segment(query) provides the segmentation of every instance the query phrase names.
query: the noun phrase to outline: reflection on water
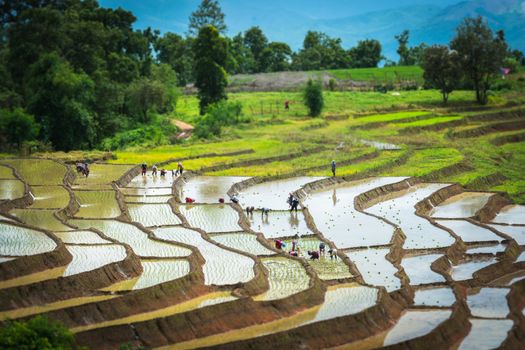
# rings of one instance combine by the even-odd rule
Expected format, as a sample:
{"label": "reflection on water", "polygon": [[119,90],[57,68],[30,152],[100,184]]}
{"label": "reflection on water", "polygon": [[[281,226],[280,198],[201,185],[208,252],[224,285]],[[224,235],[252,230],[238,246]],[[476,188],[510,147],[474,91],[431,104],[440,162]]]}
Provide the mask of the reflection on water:
{"label": "reflection on water", "polygon": [[510,331],[513,325],[513,320],[492,320],[470,319],[472,327],[469,334],[464,339],[460,345],[458,350],[486,350],[498,348],[507,337],[508,332]]}
{"label": "reflection on water", "polygon": [[432,209],[430,213],[431,217],[454,218],[465,218],[474,216],[479,210],[483,208],[493,193],[471,192],[465,192],[451,197]]}
{"label": "reflection on water", "polygon": [[440,324],[451,316],[451,310],[432,310],[422,311],[411,310],[404,313],[397,323],[389,332],[386,337],[383,345],[386,346],[396,344],[407,340],[412,339],[428,334]]}

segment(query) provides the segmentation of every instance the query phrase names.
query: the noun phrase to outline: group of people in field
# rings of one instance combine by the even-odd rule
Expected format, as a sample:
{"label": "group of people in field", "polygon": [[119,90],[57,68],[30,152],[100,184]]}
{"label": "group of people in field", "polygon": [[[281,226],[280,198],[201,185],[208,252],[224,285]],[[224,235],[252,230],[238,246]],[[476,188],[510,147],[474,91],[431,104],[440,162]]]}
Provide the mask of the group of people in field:
{"label": "group of people in field", "polygon": [[76,170],[78,174],[81,174],[87,178],[89,176],[90,170],[87,161],[82,162],[84,163],[77,163],[76,166]]}
{"label": "group of people in field", "polygon": [[[156,177],[159,173],[161,177],[165,177],[169,171],[164,168],[163,168],[159,170],[157,165],[153,164],[151,168],[152,176]],[[182,175],[184,170],[183,166],[181,162],[179,162],[176,169],[171,170],[172,175],[173,177]],[[147,163],[143,162],[141,165],[141,174],[142,176],[146,176],[148,167]]]}
{"label": "group of people in field", "polygon": [[[322,257],[324,258],[326,255],[326,243],[322,241],[319,244],[318,250],[309,250],[306,252],[310,260],[318,260]],[[288,252],[289,256],[301,257],[301,246],[298,235],[295,235],[291,243],[291,248]],[[280,239],[275,239],[275,248],[279,250],[283,250],[287,247],[287,243]],[[337,260],[337,250],[330,248],[328,251],[331,260]]]}

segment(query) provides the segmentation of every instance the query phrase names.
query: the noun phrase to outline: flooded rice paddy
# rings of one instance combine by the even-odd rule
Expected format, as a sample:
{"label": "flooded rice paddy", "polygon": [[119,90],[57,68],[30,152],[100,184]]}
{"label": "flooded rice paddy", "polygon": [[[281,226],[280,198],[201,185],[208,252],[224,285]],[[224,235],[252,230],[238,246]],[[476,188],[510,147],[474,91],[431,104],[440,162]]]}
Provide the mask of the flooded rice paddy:
{"label": "flooded rice paddy", "polygon": [[508,205],[501,209],[492,221],[496,223],[513,224],[520,224],[525,225],[525,205]]}
{"label": "flooded rice paddy", "polygon": [[433,193],[447,186],[446,184],[418,184],[405,191],[398,193],[398,197],[378,203],[365,211],[387,219],[400,227],[407,238],[403,246],[406,249],[427,249],[451,246],[456,241],[448,232],[433,225],[426,219],[415,214],[415,205]]}
{"label": "flooded rice paddy", "polygon": [[362,193],[387,184],[401,181],[406,178],[376,178],[352,182],[343,186],[338,186],[310,194],[304,202],[313,218],[317,229],[328,239],[334,242],[339,249],[348,248],[390,244],[395,227],[375,217],[361,213],[354,208],[354,198]]}
{"label": "flooded rice paddy", "polygon": [[78,200],[80,207],[75,216],[79,218],[93,219],[100,218],[106,219],[115,218],[121,215],[121,211],[115,195],[116,195],[114,191],[75,191],[75,196]]}
{"label": "flooded rice paddy", "polygon": [[241,191],[238,195],[239,200],[242,207],[253,206],[257,209],[265,207],[274,210],[288,210],[289,208],[287,201],[289,194],[299,189],[304,185],[324,178],[320,177],[295,177],[293,178],[265,182],[251,186]]}
{"label": "flooded rice paddy", "polygon": [[474,192],[464,192],[446,200],[437,206],[433,208],[430,214],[432,217],[443,218],[465,218],[472,217],[485,206],[488,201],[493,195],[492,193]]}
{"label": "flooded rice paddy", "polygon": [[[53,161],[4,160],[0,163],[15,166],[23,181],[17,180],[10,168],[0,165],[0,181],[17,181],[25,191],[24,181],[31,186],[34,201],[30,207],[13,209],[8,212],[23,223],[50,231],[73,257],[70,262],[51,262],[45,270],[27,271],[0,281],[0,290],[31,287],[34,283],[72,276],[96,278],[98,273],[119,276],[119,281],[102,289],[57,302],[1,311],[0,319],[25,317],[45,312],[52,317],[83,315],[80,323],[71,318],[71,329],[85,339],[85,331],[92,330],[90,336],[110,342],[111,325],[123,327],[120,334],[126,342],[151,343],[151,347],[186,348],[224,344],[245,340],[247,347],[278,343],[291,331],[310,347],[308,330],[322,330],[328,339],[333,340],[332,322],[347,322],[344,317],[353,315],[374,325],[385,324],[384,328],[367,327],[363,338],[344,346],[350,348],[374,348],[407,342],[424,335],[442,345],[436,328],[451,316],[451,308],[464,303],[470,310],[469,321],[473,328],[454,345],[462,349],[481,349],[499,347],[511,334],[511,291],[524,277],[520,262],[525,260],[524,252],[513,261],[506,256],[516,251],[516,244],[525,246],[525,231],[522,226],[523,206],[507,206],[498,212],[489,227],[466,220],[484,206],[492,194],[467,192],[447,199],[430,212],[439,225],[447,228],[450,233],[415,213],[415,205],[448,184],[424,184],[410,185],[406,178],[373,178],[334,185],[331,179],[321,186],[323,178],[302,177],[267,182],[248,187],[239,193],[242,206],[270,207],[270,214],[238,212],[235,205],[217,203],[233,185],[248,178],[195,176],[183,184],[179,198],[191,197],[197,200],[197,205],[167,203],[172,197],[176,177],[136,176],[127,184],[121,180],[118,189],[115,184],[132,166],[92,164],[89,178],[76,177],[72,186],[63,181],[68,167]],[[43,232],[4,221],[0,223],[0,265],[13,266],[33,256],[57,250],[57,243]],[[404,274],[414,287],[414,300],[405,300],[415,308],[406,308],[399,319],[389,319],[387,303],[407,297]],[[120,313],[118,317],[106,319],[89,314],[103,301],[102,313],[125,303],[139,302],[152,307],[138,313],[132,309]],[[355,206],[356,197],[375,188],[400,181],[408,189],[396,192],[386,189],[370,192],[382,195],[372,200],[363,214]],[[159,325],[167,335],[181,319],[193,330],[176,341],[169,337],[160,345],[149,332]],[[308,186],[300,192],[307,212],[288,213],[287,195],[312,181],[319,181],[312,191]],[[494,274],[489,286],[475,272],[498,262],[505,268],[500,271],[485,270],[483,275]],[[142,266],[142,273],[126,279],[122,267],[133,261]],[[449,256],[455,235],[468,245],[459,247],[460,260]],[[326,253],[317,260],[309,259],[307,250],[316,251],[324,240]],[[269,281],[255,292],[252,285],[260,266],[265,273],[257,277]],[[293,239],[299,241],[300,259],[289,257]],[[287,244],[282,251],[271,249],[276,238],[283,238]],[[78,212],[62,211],[71,201],[81,204]],[[457,289],[449,279],[480,287]],[[337,249],[345,259],[330,259],[329,248]],[[446,259],[462,262],[442,272]],[[245,309],[246,298],[255,299],[254,312]],[[249,327],[235,321],[239,319],[255,318]],[[128,340],[125,330],[131,323],[136,330]],[[194,278],[193,269],[204,275],[204,282]],[[166,304],[164,292],[179,301]],[[431,269],[432,264],[441,258],[441,265],[434,264],[441,274]],[[350,265],[355,266],[360,276],[352,276]],[[8,186],[2,186],[2,194],[11,191]],[[117,198],[122,198],[126,205],[120,207]],[[205,320],[203,314],[218,320]],[[10,220],[3,212],[0,219]],[[380,319],[376,319],[378,310],[382,310]]]}
{"label": "flooded rice paddy", "polygon": [[273,257],[260,259],[269,273],[268,279],[270,287],[268,291],[262,295],[255,298],[255,300],[260,300],[267,301],[271,300],[282,299],[306,290],[309,287],[310,279],[304,268],[298,261],[279,257]]}
{"label": "flooded rice paddy", "polygon": [[94,270],[108,264],[118,262],[126,258],[126,252],[124,247],[120,245],[97,245],[95,246],[68,246],[67,248],[73,258],[71,262],[67,267],[64,273],[64,276],[70,276],[88,271]]}
{"label": "flooded rice paddy", "polygon": [[187,197],[194,199],[198,203],[206,203],[210,204],[215,203],[219,203],[219,198],[223,198],[226,202],[230,201],[227,192],[235,183],[239,183],[249,178],[247,177],[212,176],[195,176],[187,180],[183,185],[179,195],[182,201]]}
{"label": "flooded rice paddy", "polygon": [[52,251],[56,248],[57,244],[43,232],[29,229],[4,223],[0,223],[0,255],[7,256],[18,256],[33,255]]}
{"label": "flooded rice paddy", "polygon": [[154,230],[155,236],[164,240],[187,244],[197,248],[205,260],[203,268],[205,279],[205,283],[209,285],[227,285],[242,282],[246,282],[254,278],[254,260],[248,257],[219,247],[203,239],[200,233],[196,231],[181,227],[170,227],[168,228],[160,228]]}
{"label": "flooded rice paddy", "polygon": [[158,226],[177,225],[181,223],[181,221],[173,211],[171,206],[168,204],[129,204],[127,207],[131,221],[139,223],[146,227]]}
{"label": "flooded rice paddy", "polygon": [[119,242],[127,244],[131,247],[136,254],[142,257],[173,258],[190,256],[191,250],[180,246],[155,240],[149,237],[147,233],[141,230],[134,225],[113,220],[71,220],[70,222],[82,229],[88,229],[92,228],[101,232],[106,236]]}
{"label": "flooded rice paddy", "polygon": [[401,287],[401,281],[394,275],[399,271],[386,259],[386,255],[391,251],[387,248],[381,248],[379,249],[373,249],[357,250],[346,252],[346,254],[355,265],[360,272],[363,278],[366,283],[375,286],[384,286],[388,292],[400,289]]}
{"label": "flooded rice paddy", "polygon": [[241,228],[238,223],[239,219],[239,214],[233,208],[228,205],[180,205],[179,210],[183,217],[185,217],[191,227],[200,229],[210,233],[233,232],[237,232],[241,230]]}
{"label": "flooded rice paddy", "polygon": [[403,314],[397,323],[388,333],[384,341],[384,346],[396,344],[404,341],[426,335],[450,317],[452,311],[448,310],[410,310]]}
{"label": "flooded rice paddy", "polygon": [[16,179],[0,179],[0,200],[11,200],[23,197],[25,192],[25,188],[24,183]]}
{"label": "flooded rice paddy", "polygon": [[231,248],[239,250],[253,255],[261,256],[272,255],[277,253],[267,248],[258,241],[256,235],[240,232],[238,233],[216,234],[209,236],[213,241]]}

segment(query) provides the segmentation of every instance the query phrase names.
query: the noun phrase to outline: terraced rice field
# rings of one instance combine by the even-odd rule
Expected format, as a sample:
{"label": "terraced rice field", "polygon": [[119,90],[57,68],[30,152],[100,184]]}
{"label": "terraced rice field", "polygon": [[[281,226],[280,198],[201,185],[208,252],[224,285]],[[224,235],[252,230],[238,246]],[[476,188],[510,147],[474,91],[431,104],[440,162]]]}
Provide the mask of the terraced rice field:
{"label": "terraced rice field", "polygon": [[254,278],[254,269],[253,271],[254,262],[251,258],[219,247],[203,239],[201,235],[195,231],[181,227],[171,227],[169,228],[159,228],[154,231],[156,236],[165,240],[182,243],[196,247],[202,255],[205,261],[203,268],[205,279],[205,284],[212,285],[227,285],[246,282]]}
{"label": "terraced rice field", "polygon": [[233,184],[246,180],[249,177],[241,177],[237,176],[233,177],[219,176],[196,176],[191,178],[183,184],[179,196],[183,200],[188,197],[196,200],[196,203],[218,203],[219,198],[223,198],[226,202],[230,202],[227,193]]}
{"label": "terraced rice field", "polygon": [[242,229],[238,224],[239,219],[239,215],[233,208],[228,205],[180,205],[179,210],[181,214],[187,221],[190,227],[197,228],[209,233],[236,232]]}
{"label": "terraced rice field", "polygon": [[24,194],[25,190],[24,183],[16,179],[2,179],[0,182],[0,200],[12,200],[17,198],[21,198]]}
{"label": "terraced rice field", "polygon": [[129,204],[127,207],[131,221],[139,223],[146,227],[158,226],[177,225],[181,223],[180,219],[175,215],[170,205],[168,204]]}
{"label": "terraced rice field", "polygon": [[121,213],[114,191],[75,191],[75,195],[80,205],[79,211],[74,215],[79,218],[89,219],[94,218],[101,218],[106,219],[115,218],[121,215]]}
{"label": "terraced rice field", "polygon": [[256,235],[240,232],[238,233],[218,234],[210,235],[210,238],[214,241],[225,246],[245,252],[251,254],[261,256],[269,255],[273,255],[277,253],[267,248],[258,241]]}
{"label": "terraced rice field", "polygon": [[[92,164],[89,178],[69,176],[67,166],[50,160],[0,160],[17,169],[19,180],[7,166],[0,166],[0,181],[14,180],[30,186],[35,202],[11,204],[5,197],[0,208],[0,319],[27,317],[42,314],[60,321],[75,332],[78,343],[94,349],[114,349],[128,342],[149,348],[190,348],[223,345],[228,348],[378,348],[390,345],[418,349],[430,344],[437,349],[520,348],[525,337],[522,329],[525,244],[523,201],[523,142],[503,138],[522,129],[500,132],[492,128],[496,120],[479,114],[420,110],[379,115],[319,120],[296,118],[268,123],[263,115],[257,129],[247,124],[236,140],[203,145],[169,146],[139,155],[148,162],[205,155],[212,146],[218,153],[185,161],[186,170],[203,169],[203,174],[190,174],[185,184],[180,177],[136,176],[136,169],[124,178],[133,165]],[[217,204],[235,184],[247,179],[242,167],[264,174],[313,174],[317,177],[268,178],[248,180],[256,185],[236,186],[240,203]],[[304,252],[319,249],[320,241],[339,252],[337,261],[327,254],[312,262]],[[286,200],[292,191],[300,198],[303,211],[290,214]],[[329,179],[331,159],[356,159],[338,167],[338,177]],[[302,251],[300,259],[289,255],[294,237],[299,240]],[[256,210],[252,215],[245,213],[246,206],[271,208],[267,217]],[[285,238],[287,245],[281,252],[273,248],[276,238]],[[501,118],[506,128],[514,125],[507,109]],[[196,205],[173,202],[186,197],[196,198]],[[66,288],[59,296],[41,288]],[[220,155],[229,151],[244,151],[240,156]],[[447,186],[456,182],[463,186],[463,191]],[[79,212],[68,204],[81,203]],[[508,191],[509,197],[493,192]],[[492,147],[497,137],[498,151]],[[217,176],[224,172],[235,176]]]}

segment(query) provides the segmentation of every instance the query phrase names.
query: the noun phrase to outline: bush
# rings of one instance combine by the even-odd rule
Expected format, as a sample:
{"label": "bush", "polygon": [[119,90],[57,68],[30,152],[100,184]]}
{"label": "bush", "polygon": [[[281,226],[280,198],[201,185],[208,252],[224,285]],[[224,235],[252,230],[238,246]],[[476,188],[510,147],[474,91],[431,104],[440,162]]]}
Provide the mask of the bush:
{"label": "bush", "polygon": [[336,83],[335,79],[331,78],[328,83],[329,90],[331,91],[335,91],[337,87],[337,83]]}
{"label": "bush", "polygon": [[[6,110],[4,109],[0,110],[0,139],[2,143],[6,143],[20,148],[23,142],[35,140],[39,133],[40,126],[32,115],[28,114],[22,109],[17,108],[12,111]],[[2,145],[4,149],[6,145]]]}
{"label": "bush", "polygon": [[320,115],[324,106],[324,100],[322,90],[322,85],[320,81],[314,81],[310,79],[307,84],[303,92],[303,97],[304,103],[308,110],[310,116],[315,117]]}
{"label": "bush", "polygon": [[206,114],[198,119],[194,133],[197,138],[208,138],[221,135],[223,126],[227,126],[250,122],[252,120],[248,117],[242,117],[242,105],[239,103],[234,103],[223,101],[219,102],[208,106]]}
{"label": "bush", "polygon": [[0,349],[10,350],[27,349],[58,350],[79,349],[75,347],[73,334],[64,326],[57,322],[50,321],[40,315],[26,322],[15,321],[8,321],[0,330]]}

